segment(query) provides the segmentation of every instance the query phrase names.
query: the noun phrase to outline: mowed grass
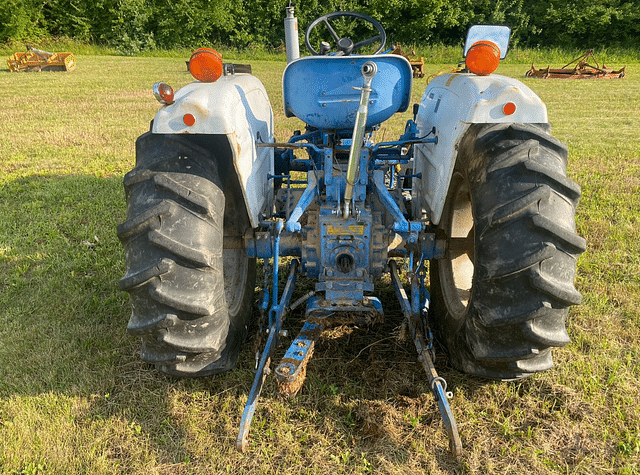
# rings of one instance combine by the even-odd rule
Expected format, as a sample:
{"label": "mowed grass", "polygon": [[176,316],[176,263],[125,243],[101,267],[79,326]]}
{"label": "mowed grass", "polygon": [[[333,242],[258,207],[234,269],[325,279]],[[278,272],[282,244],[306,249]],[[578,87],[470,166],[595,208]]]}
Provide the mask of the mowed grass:
{"label": "mowed grass", "polygon": [[[464,447],[459,461],[448,455],[446,432],[411,343],[399,338],[400,311],[390,286],[381,281],[379,293],[385,305],[386,321],[374,329],[343,329],[318,344],[303,391],[291,401],[278,398],[271,378],[266,384],[251,431],[249,453],[242,455],[233,450],[240,418],[253,378],[253,342],[248,343],[234,372],[197,380],[169,379],[138,360],[138,341],[125,333],[129,312],[128,296],[117,289],[117,281],[124,273],[124,257],[114,229],[126,216],[121,176],[134,166],[134,139],[145,131],[158,106],[151,93],[151,84],[163,79],[177,88],[191,81],[182,59],[78,56],[78,69],[71,73],[13,74],[0,70],[0,398],[0,474],[148,474],[383,473],[394,474],[445,473],[640,473],[640,310],[640,132],[636,124],[640,109],[640,63],[628,64],[628,78],[614,81],[548,81],[523,78],[530,64],[505,64],[498,72],[521,79],[546,101],[554,134],[570,146],[569,175],[583,187],[577,218],[578,232],[587,239],[588,249],[578,262],[577,286],[584,296],[584,304],[571,310],[567,323],[573,343],[554,352],[556,368],[520,382],[485,381],[455,372],[441,352],[435,364],[455,395],[451,401]],[[282,61],[253,61],[254,74],[266,84],[276,116],[276,139],[285,140],[301,123],[283,117],[281,86]],[[410,116],[407,112],[383,126],[378,138],[396,138]],[[293,335],[301,325],[299,310],[284,323]],[[415,80],[413,102],[418,102],[427,81]],[[435,73],[446,65],[427,65],[427,73]]]}

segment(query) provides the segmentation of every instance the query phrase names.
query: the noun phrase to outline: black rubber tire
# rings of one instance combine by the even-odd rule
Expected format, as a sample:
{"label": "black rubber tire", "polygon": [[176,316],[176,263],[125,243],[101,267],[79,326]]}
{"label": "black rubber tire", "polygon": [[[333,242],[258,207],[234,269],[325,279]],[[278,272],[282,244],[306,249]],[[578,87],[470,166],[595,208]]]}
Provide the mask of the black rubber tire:
{"label": "black rubber tire", "polygon": [[570,341],[564,324],[569,307],[581,303],[581,294],[573,287],[577,258],[585,249],[585,240],[575,233],[575,210],[581,193],[580,187],[566,177],[567,147],[551,136],[549,124],[480,124],[471,126],[461,143],[438,232],[449,241],[446,259],[432,261],[430,267],[432,296],[431,317],[440,340],[446,348],[454,367],[469,374],[498,379],[518,379],[553,367],[551,348],[565,345]]}
{"label": "black rubber tire", "polygon": [[[118,227],[118,235],[124,247],[127,272],[119,283],[121,289],[129,292],[132,309],[127,331],[142,338],[141,358],[163,372],[179,377],[199,377],[226,371],[234,367],[249,325],[255,281],[255,259],[249,259],[242,249],[223,249],[224,229],[233,218],[228,216],[219,175],[219,164],[211,152],[183,136],[166,136],[147,133],[141,136],[136,143],[136,167],[125,175],[124,183],[127,205],[127,220]],[[226,201],[235,200],[239,197],[228,197]]]}

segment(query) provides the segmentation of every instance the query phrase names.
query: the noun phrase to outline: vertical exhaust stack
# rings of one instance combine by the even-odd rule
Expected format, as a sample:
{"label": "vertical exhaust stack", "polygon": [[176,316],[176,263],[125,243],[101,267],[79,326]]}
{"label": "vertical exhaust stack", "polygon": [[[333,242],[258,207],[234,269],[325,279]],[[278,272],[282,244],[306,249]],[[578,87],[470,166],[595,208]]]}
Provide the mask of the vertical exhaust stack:
{"label": "vertical exhaust stack", "polygon": [[298,25],[298,21],[294,14],[294,7],[290,5],[291,6],[286,7],[286,16],[284,20],[285,40],[287,63],[294,61],[300,57],[299,48]]}

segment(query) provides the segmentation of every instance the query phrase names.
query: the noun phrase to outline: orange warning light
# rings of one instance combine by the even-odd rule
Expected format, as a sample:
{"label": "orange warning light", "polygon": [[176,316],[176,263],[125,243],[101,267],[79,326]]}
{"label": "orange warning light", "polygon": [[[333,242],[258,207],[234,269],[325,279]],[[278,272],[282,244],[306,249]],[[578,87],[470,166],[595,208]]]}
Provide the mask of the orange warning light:
{"label": "orange warning light", "polygon": [[213,49],[205,48],[200,48],[193,52],[189,61],[189,70],[194,78],[202,82],[214,82],[222,76],[223,70],[222,55]]}
{"label": "orange warning light", "polygon": [[468,51],[465,61],[469,71],[477,75],[489,75],[497,69],[500,59],[500,49],[495,43],[488,41],[481,41],[474,43]]}

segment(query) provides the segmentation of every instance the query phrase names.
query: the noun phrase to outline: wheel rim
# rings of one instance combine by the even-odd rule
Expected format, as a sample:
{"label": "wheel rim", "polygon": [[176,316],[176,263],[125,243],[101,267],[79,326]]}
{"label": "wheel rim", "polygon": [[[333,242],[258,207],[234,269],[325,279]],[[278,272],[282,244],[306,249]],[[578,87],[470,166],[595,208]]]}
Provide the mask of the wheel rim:
{"label": "wheel rim", "polygon": [[247,283],[248,269],[248,260],[243,250],[239,249],[224,249],[223,254],[223,267],[225,294],[226,303],[228,308],[229,315],[233,316],[238,313],[243,303],[243,299]]}
{"label": "wheel rim", "polygon": [[472,207],[468,185],[460,174],[456,174],[452,179],[451,185],[452,189],[451,201],[443,216],[443,227],[448,237],[448,250],[447,257],[440,261],[439,272],[442,283],[442,289],[445,303],[450,314],[457,319],[463,318],[466,313],[472,293],[474,269],[474,233]]}

